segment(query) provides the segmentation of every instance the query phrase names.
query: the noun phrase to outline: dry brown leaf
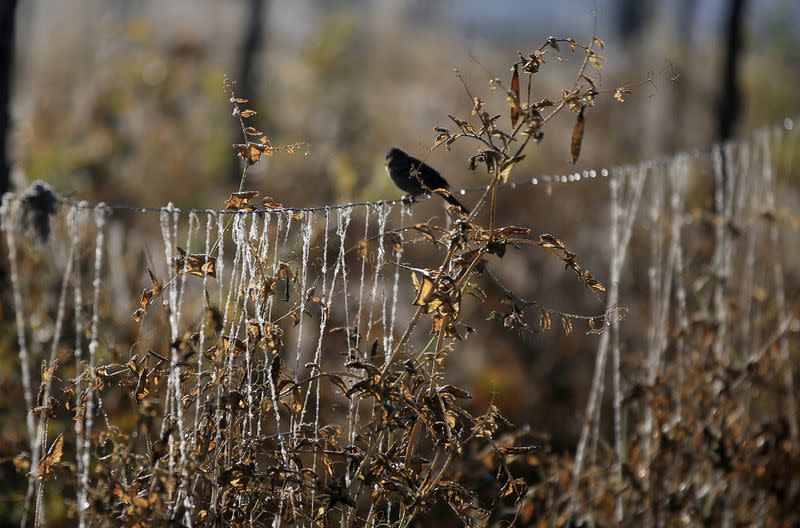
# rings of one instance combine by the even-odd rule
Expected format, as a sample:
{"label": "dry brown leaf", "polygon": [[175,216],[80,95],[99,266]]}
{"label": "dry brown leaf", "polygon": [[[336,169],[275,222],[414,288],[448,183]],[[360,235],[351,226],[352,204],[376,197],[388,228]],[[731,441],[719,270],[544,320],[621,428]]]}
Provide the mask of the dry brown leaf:
{"label": "dry brown leaf", "polygon": [[[417,297],[413,304],[417,306],[423,306],[428,304],[435,289],[435,283],[429,276],[423,275],[422,281],[417,288],[416,283],[415,286],[417,290]],[[412,274],[412,281],[416,280],[416,274]]]}
{"label": "dry brown leaf", "polygon": [[573,165],[576,163],[580,156],[581,150],[585,127],[584,111],[586,107],[582,107],[578,114],[576,122],[573,128],[571,142],[571,152]]}
{"label": "dry brown leaf", "polygon": [[231,210],[252,210],[253,208],[251,201],[252,200],[261,194],[257,191],[242,191],[232,193],[229,199],[225,203],[226,209]]}
{"label": "dry brown leaf", "polygon": [[565,333],[565,335],[569,335],[572,333],[573,329],[573,325],[572,320],[565,316],[562,316],[561,319],[563,329]]}
{"label": "dry brown leaf", "polygon": [[550,315],[546,310],[542,310],[540,314],[540,326],[543,331],[548,331],[551,327],[551,319]]}
{"label": "dry brown leaf", "polygon": [[511,85],[512,96],[510,97],[511,101],[511,111],[510,115],[511,119],[512,127],[516,126],[516,124],[521,114],[520,91],[520,83],[517,63],[514,64]]}
{"label": "dry brown leaf", "polygon": [[59,464],[63,456],[64,438],[62,432],[55,440],[44,457],[39,464],[38,469],[38,478],[42,479],[48,475],[54,473],[56,465]]}
{"label": "dry brown leaf", "polygon": [[176,273],[180,273],[185,270],[188,274],[200,277],[207,275],[211,277],[216,277],[216,258],[203,254],[187,254],[181,247],[176,248],[181,255],[175,259],[174,265]]}

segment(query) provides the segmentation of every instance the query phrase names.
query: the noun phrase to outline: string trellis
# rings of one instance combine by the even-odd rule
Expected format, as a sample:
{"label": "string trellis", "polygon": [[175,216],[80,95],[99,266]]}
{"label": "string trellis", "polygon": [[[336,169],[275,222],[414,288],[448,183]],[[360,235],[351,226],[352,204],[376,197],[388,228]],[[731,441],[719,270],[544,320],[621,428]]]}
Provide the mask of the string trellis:
{"label": "string trellis", "polygon": [[[29,243],[24,196],[5,196],[2,214],[31,469],[23,511],[38,525],[46,524],[46,498],[57,430],[66,438],[75,469],[72,479],[78,524],[93,524],[92,504],[101,478],[121,501],[193,527],[240,506],[248,523],[313,525],[317,509],[340,502],[351,507],[365,455],[359,444],[378,403],[352,394],[363,372],[379,377],[365,365],[388,360],[398,344],[397,334],[410,317],[409,262],[403,262],[415,209],[399,200],[311,208],[252,211],[217,211],[177,208],[172,204],[155,209],[62,200],[66,211],[53,218],[53,239],[45,245]],[[797,142],[789,120],[782,129],[760,131],[751,138],[637,165],[534,178],[504,186],[511,189],[603,179],[608,183],[609,219],[606,316],[596,341],[594,371],[572,465],[569,507],[573,515],[596,518],[580,475],[599,462],[604,408],[610,404],[614,520],[621,523],[628,515],[630,496],[624,485],[626,466],[635,466],[646,494],[680,481],[667,471],[658,482],[660,438],[665,426],[699,419],[686,394],[677,393],[670,417],[655,411],[656,386],[669,375],[681,386],[699,361],[732,368],[762,360],[774,341],[782,369],[783,401],[790,437],[798,441],[797,394],[792,366],[797,344],[787,332],[793,324],[783,253],[788,236],[778,213],[777,180]],[[145,248],[107,239],[122,232],[116,217],[128,211],[157,212],[164,256],[145,261]],[[121,269],[133,262],[152,267],[140,324],[133,326],[129,306],[119,306]],[[715,191],[713,212],[692,209],[691,179],[709,165]],[[150,461],[151,480],[111,469],[100,477],[96,466],[127,458]],[[701,357],[690,344],[702,321],[714,327],[711,358]],[[108,402],[122,399],[139,411],[134,425],[108,413]],[[59,279],[54,299],[34,274],[43,261]],[[641,306],[630,277],[646,258],[646,302]],[[232,494],[254,478],[270,482],[274,495]],[[690,242],[706,220],[713,228],[713,248],[702,248]],[[44,314],[52,320],[53,330],[42,340],[33,324]],[[646,388],[645,405],[637,407],[628,394],[637,384]],[[721,501],[727,520],[737,517],[734,496]],[[775,298],[774,316],[757,309],[763,297]],[[48,409],[61,393],[69,395],[67,410]],[[626,310],[646,320],[643,330],[627,322]],[[397,448],[384,436],[377,449],[382,456]],[[385,516],[389,523],[404,505],[389,503]],[[771,254],[769,270],[757,264],[758,255]],[[311,488],[310,507],[299,498],[304,487]],[[65,412],[76,422],[71,430],[62,426]],[[731,390],[715,381],[709,391]],[[485,190],[479,188],[454,191],[461,195]],[[424,349],[428,336],[414,335]],[[44,365],[38,376],[33,368],[40,359]],[[647,519],[660,513],[654,502]],[[330,453],[341,458],[333,468]]]}

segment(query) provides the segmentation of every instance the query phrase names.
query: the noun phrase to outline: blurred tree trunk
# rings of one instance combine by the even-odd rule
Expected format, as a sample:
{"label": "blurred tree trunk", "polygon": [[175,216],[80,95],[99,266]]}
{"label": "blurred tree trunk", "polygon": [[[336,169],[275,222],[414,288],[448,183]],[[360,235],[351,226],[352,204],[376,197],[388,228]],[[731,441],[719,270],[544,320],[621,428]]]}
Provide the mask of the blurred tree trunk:
{"label": "blurred tree trunk", "polygon": [[742,49],[742,31],[744,16],[747,0],[730,0],[730,10],[725,30],[725,60],[720,97],[717,108],[718,118],[717,132],[719,140],[724,141],[732,137],[741,109],[741,95],[738,82],[739,61]]}
{"label": "blurred tree trunk", "polygon": [[18,0],[1,0],[0,5],[0,195],[10,190],[10,180],[11,166],[8,149],[8,143],[10,128],[10,112],[12,79],[13,73],[15,16]]}
{"label": "blurred tree trunk", "polygon": [[[731,138],[740,114],[741,98],[738,82],[739,61],[742,49],[742,30],[746,0],[731,0],[728,20],[724,29],[725,47],[725,59],[720,96],[717,109],[717,133],[719,141],[725,141]],[[725,149],[722,149],[721,177],[714,191],[713,209],[718,218],[724,215],[725,203],[733,198],[727,195],[729,177]],[[714,298],[716,303],[726,302],[729,277],[721,274],[715,284]],[[714,264],[720,263],[722,254],[715,249]],[[722,240],[716,238],[715,245],[716,249],[722,247]],[[719,237],[720,231],[715,231],[715,237]],[[721,268],[714,271],[721,272]],[[716,198],[722,196],[721,200]]]}
{"label": "blurred tree trunk", "polygon": [[[266,0],[247,0],[244,38],[237,56],[239,61],[236,76],[233,80],[238,81],[234,91],[238,97],[252,99],[249,108],[257,107],[257,101],[253,100],[257,94],[256,83],[257,77],[254,68],[256,58],[264,49],[263,28],[266,23]],[[238,182],[241,178],[243,163],[239,158],[235,156],[231,172],[231,176],[234,181]],[[235,143],[242,143],[242,133],[238,121],[234,120],[234,133]],[[267,130],[266,116],[259,112],[259,129],[263,131]]]}
{"label": "blurred tree trunk", "polygon": [[[616,37],[622,47],[627,63],[624,67],[636,75],[650,67],[649,63],[644,67],[645,61],[649,61],[649,53],[655,44],[650,36],[655,33],[653,29],[657,22],[651,18],[657,8],[639,0],[615,0],[611,3],[613,27]],[[637,157],[652,155],[655,148],[661,146],[663,137],[663,128],[656,125],[661,119],[663,103],[657,105],[648,103],[641,109],[640,122],[635,125],[629,124],[619,128],[620,146],[627,152],[635,152]]]}
{"label": "blurred tree trunk", "polygon": [[[648,3],[641,0],[618,0],[616,7],[616,29],[622,43],[626,46],[637,41],[642,30],[645,26],[649,18],[650,10]],[[632,52],[629,48],[628,53]]]}
{"label": "blurred tree trunk", "polygon": [[[722,142],[731,138],[740,115],[741,97],[738,79],[739,61],[742,49],[742,29],[745,9],[747,0],[730,0],[730,7],[727,23],[724,27],[725,50],[724,69],[722,76],[721,92],[719,98],[717,108],[717,139]],[[724,150],[723,152],[721,185],[723,192],[727,188],[728,176]],[[715,210],[718,215],[723,211]],[[715,209],[720,205],[715,203]]]}
{"label": "blurred tree trunk", "polygon": [[[687,148],[686,132],[691,120],[691,112],[687,112],[688,107],[687,102],[691,99],[689,94],[693,93],[692,84],[693,78],[689,75],[679,77],[672,85],[670,107],[670,113],[675,121],[667,140],[668,151],[673,152]],[[682,70],[688,70],[688,65],[691,59],[690,53],[693,35],[693,30],[697,4],[696,0],[679,0],[676,4],[675,28],[676,32],[676,65],[679,75]]]}

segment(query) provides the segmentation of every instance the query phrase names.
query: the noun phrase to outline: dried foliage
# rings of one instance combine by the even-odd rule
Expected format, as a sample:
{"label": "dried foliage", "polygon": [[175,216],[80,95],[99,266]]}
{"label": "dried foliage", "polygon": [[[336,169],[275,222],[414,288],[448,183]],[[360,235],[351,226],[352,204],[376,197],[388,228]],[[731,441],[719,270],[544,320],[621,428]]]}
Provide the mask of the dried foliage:
{"label": "dried foliage", "polygon": [[[531,141],[542,142],[544,126],[562,110],[577,114],[570,145],[573,163],[580,158],[586,115],[601,93],[587,71],[602,68],[601,39],[582,45],[571,38],[550,38],[512,64],[510,88],[493,76],[489,87],[508,98],[510,128],[462,81],[473,109],[470,118],[450,117],[456,128],[439,127],[431,150],[468,139],[478,146],[469,168],[486,167],[488,186],[468,216],[450,207],[451,222],[445,227],[429,222],[400,227],[357,243],[353,257],[366,264],[385,242],[399,257],[409,243],[424,242],[441,256],[439,266],[419,267],[399,262],[415,292],[414,313],[401,337],[387,348],[351,327],[330,328],[346,361],[338,368],[312,362],[292,366],[285,335],[305,318],[318,321],[330,315],[329,299],[302,282],[292,263],[278,262],[275,273],[253,251],[258,280],[237,286],[238,306],[222,306],[204,290],[205,306],[165,349],[137,349],[126,364],[83,365],[59,381],[60,393],[44,399],[59,371],[57,363],[44,368],[36,415],[47,416],[68,411],[80,438],[97,414],[104,423],[93,429],[86,446],[66,445],[63,433],[45,447],[35,475],[41,486],[53,478],[81,478],[70,461],[82,447],[89,461],[85,515],[92,526],[173,524],[199,526],[424,526],[436,511],[446,507],[466,527],[504,524],[570,526],[585,521],[599,526],[614,525],[619,490],[628,508],[628,524],[719,524],[723,517],[722,496],[737,521],[757,523],[756,506],[791,524],[799,521],[790,506],[799,500],[796,476],[800,470],[800,451],[783,419],[758,424],[742,419],[750,410],[738,393],[774,390],[776,340],[743,366],[714,360],[710,352],[717,327],[701,319],[669,337],[682,342],[684,362],[668,363],[665,378],[627,388],[626,402],[634,414],[649,409],[655,420],[647,458],[642,455],[643,438],[631,438],[622,483],[613,476],[614,453],[603,445],[579,475],[573,475],[572,458],[550,451],[546,436],[513,426],[493,403],[478,411],[469,407],[470,391],[446,382],[444,365],[473,330],[461,310],[468,297],[485,298],[486,283],[500,288],[509,312],[484,314],[508,330],[528,334],[554,329],[600,333],[619,319],[621,311],[578,317],[520,298],[491,272],[509,250],[542,249],[556,256],[589,292],[604,301],[606,289],[558,237],[523,226],[496,226],[497,186],[507,182]],[[133,318],[143,327],[151,319],[169,319],[170,308],[164,297],[171,284],[218,280],[217,241],[208,253],[192,253],[179,248],[167,278],[147,269],[152,288],[144,290]],[[233,146],[244,163],[241,187],[225,202],[226,209],[260,215],[282,205],[245,187],[248,168],[266,156],[306,148],[304,143],[274,148],[265,135],[245,122],[255,116],[231,90],[231,103],[242,126],[244,142]],[[532,86],[552,55],[563,51],[584,55],[574,83],[555,98],[534,99]],[[126,394],[133,421],[102,415],[95,404],[114,387]],[[227,335],[223,320],[240,309],[248,314],[245,334]],[[326,403],[323,411],[337,405],[347,411],[315,412],[308,403],[316,390]],[[30,473],[32,461],[22,456],[12,462],[21,473]],[[428,345],[416,346],[412,336],[430,328]],[[620,101],[631,87],[614,89],[613,97]]]}

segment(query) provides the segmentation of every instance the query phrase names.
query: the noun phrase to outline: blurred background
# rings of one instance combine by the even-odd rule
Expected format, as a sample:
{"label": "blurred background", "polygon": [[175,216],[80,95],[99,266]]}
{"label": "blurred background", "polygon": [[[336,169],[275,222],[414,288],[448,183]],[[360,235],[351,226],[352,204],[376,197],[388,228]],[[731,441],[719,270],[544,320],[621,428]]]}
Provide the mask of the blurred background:
{"label": "blurred background", "polygon": [[[781,121],[800,109],[800,4],[795,0],[583,0],[541,1],[429,0],[333,1],[311,0],[18,0],[6,0],[2,6],[4,84],[0,127],[7,140],[2,157],[2,190],[23,189],[37,178],[51,183],[58,192],[80,199],[155,206],[171,202],[184,207],[220,208],[238,184],[241,170],[231,145],[242,139],[222,82],[225,75],[237,82],[234,90],[259,112],[255,124],[276,145],[305,141],[311,144],[309,155],[277,155],[251,169],[247,186],[290,206],[307,206],[400,197],[383,170],[384,155],[394,145],[422,158],[435,137],[433,127],[451,125],[448,115],[468,116],[472,106],[453,69],[498,113],[507,113],[505,96],[489,92],[490,76],[510,79],[509,65],[553,35],[589,42],[593,31],[605,42],[603,71],[591,75],[607,90],[661,73],[618,103],[608,94],[588,112],[583,152],[576,168],[570,164],[569,136],[575,117],[568,113],[548,127],[544,139],[515,170],[515,179],[630,163],[697,147]],[[511,419],[551,432],[556,449],[572,450],[581,422],[597,336],[547,334],[533,339],[498,330],[483,331],[467,344],[463,359],[450,363],[454,375],[476,391],[476,407],[493,398]],[[502,195],[503,221],[558,234],[598,278],[606,280],[607,186],[589,183],[550,190],[541,187]],[[568,312],[602,313],[602,306],[553,258],[510,255],[501,273],[519,294]],[[427,159],[457,188],[485,182],[485,173],[467,171],[467,158],[476,152],[458,143],[450,153],[440,148]],[[535,79],[534,98],[558,98],[563,87],[571,85],[580,60],[565,50],[561,61],[549,60]],[[709,206],[713,194],[698,189],[696,204]]]}
{"label": "blurred background", "polygon": [[[160,205],[169,200],[185,206],[215,207],[240,177],[230,144],[240,141],[223,86],[224,74],[238,82],[236,89],[259,113],[257,124],[276,145],[306,140],[313,147],[309,157],[278,156],[251,172],[251,185],[296,206],[398,196],[383,172],[383,157],[394,144],[422,157],[434,138],[432,127],[450,125],[448,114],[466,114],[472,108],[452,69],[461,71],[475,92],[504,112],[504,96],[489,97],[487,71],[506,80],[518,50],[524,53],[538,47],[548,35],[571,36],[584,43],[592,36],[594,2],[587,0],[544,1],[420,0],[349,1],[275,0],[172,0],[165,2],[141,0],[19,0],[15,19],[9,157],[20,169],[19,182],[45,179],[59,190],[85,199]],[[626,163],[707,144],[718,137],[779,121],[799,103],[800,4],[792,0],[681,0],[673,1],[597,0],[597,35],[606,42],[604,70],[594,78],[606,89],[641,80],[672,63],[652,84],[640,86],[622,106],[608,98],[589,113],[582,166]],[[568,130],[573,118],[567,115],[538,149],[532,149],[519,172],[564,172],[569,158]],[[578,65],[568,52],[560,63],[549,62],[533,88],[537,98],[558,96]],[[457,186],[473,184],[482,177],[465,171],[469,149],[447,154],[442,150],[429,159]],[[735,51],[739,101],[729,101],[731,88],[726,77],[732,7],[738,7],[739,33]],[[740,118],[725,126],[722,114],[734,119],[737,105]]]}

